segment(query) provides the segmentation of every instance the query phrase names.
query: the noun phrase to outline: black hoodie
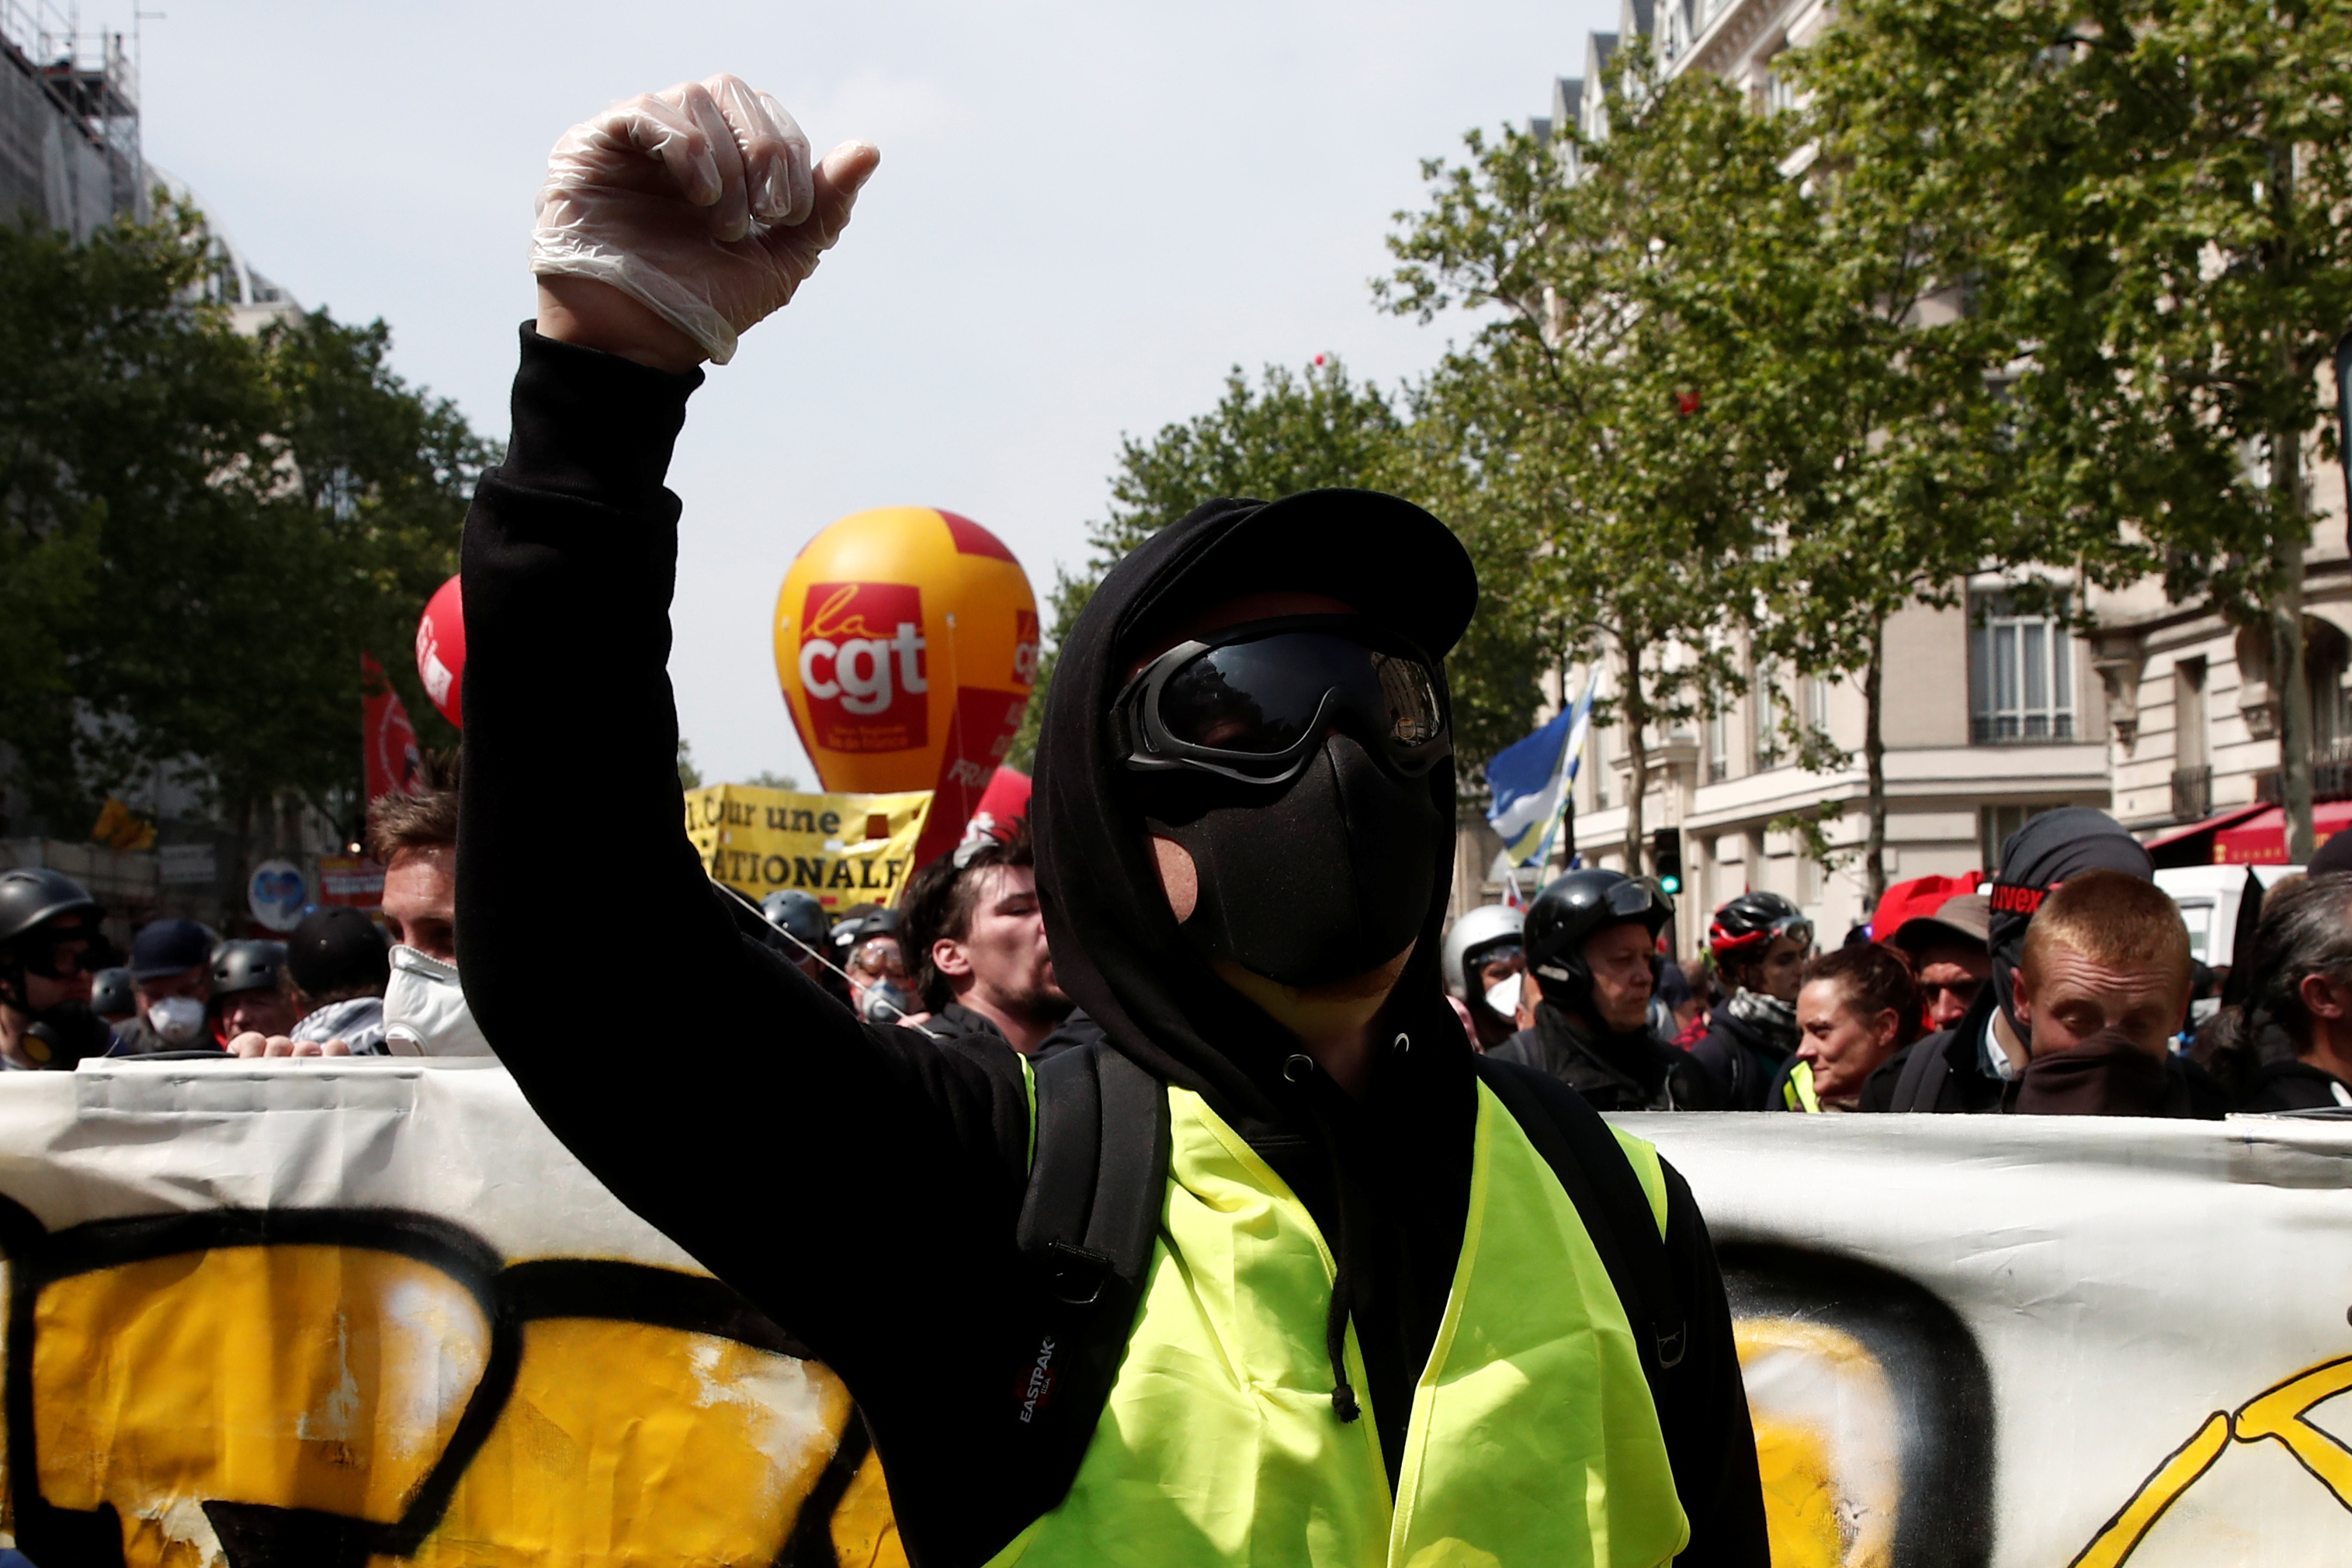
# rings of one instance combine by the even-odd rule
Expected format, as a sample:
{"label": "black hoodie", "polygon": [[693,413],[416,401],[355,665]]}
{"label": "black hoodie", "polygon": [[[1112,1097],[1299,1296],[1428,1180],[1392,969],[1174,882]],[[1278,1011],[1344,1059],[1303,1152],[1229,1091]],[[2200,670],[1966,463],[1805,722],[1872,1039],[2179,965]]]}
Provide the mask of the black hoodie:
{"label": "black hoodie", "polygon": [[[1001,1436],[1027,1346],[1010,1304],[1026,1300],[1013,1242],[1030,1135],[1024,1078],[1013,1052],[860,1023],[761,942],[739,935],[684,837],[677,810],[675,710],[666,674],[678,503],[660,484],[697,374],[679,378],[526,332],[508,460],[484,479],[467,527],[467,720],[457,895],[459,964],[477,1018],[542,1118],[613,1191],[838,1371],[866,1414],[910,1554],[929,1566],[984,1561],[1021,1527]],[[1328,593],[1449,644],[1469,605],[1402,600],[1380,528],[1386,498],[1370,498],[1323,554],[1259,546],[1244,526],[1255,503],[1213,504],[1154,537],[1108,575],[1060,654],[1032,805],[1041,891],[1060,981],[1116,1047],[1169,1081],[1195,1089],[1294,1185],[1343,1261],[1338,1295],[1355,1320],[1391,1470],[1461,1248],[1475,1096],[1469,1051],[1436,974],[1453,821],[1451,771],[1429,775],[1445,833],[1417,948],[1384,1018],[1369,1093],[1358,1102],[1314,1071],[1294,1083],[1296,1042],[1213,973],[1175,928],[1099,720],[1134,653],[1221,583]],[[1695,1358],[1723,1445],[1714,1487],[1685,1499],[1696,1532],[1686,1561],[1760,1562],[1761,1513],[1719,1279],[1697,1214],[1680,1201],[1669,1219],[1675,1273],[1690,1292]],[[625,1024],[546,1007],[551,994],[610,1005]],[[631,954],[629,985],[615,992],[615,947]]]}

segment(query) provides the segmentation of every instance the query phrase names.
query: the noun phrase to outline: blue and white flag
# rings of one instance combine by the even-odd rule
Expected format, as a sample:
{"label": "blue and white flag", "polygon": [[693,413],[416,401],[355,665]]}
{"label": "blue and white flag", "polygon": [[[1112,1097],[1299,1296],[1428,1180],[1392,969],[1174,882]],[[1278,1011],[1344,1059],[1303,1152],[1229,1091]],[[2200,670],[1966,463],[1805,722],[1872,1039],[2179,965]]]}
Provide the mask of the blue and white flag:
{"label": "blue and white flag", "polygon": [[1553,837],[1575,778],[1599,681],[1596,668],[1579,700],[1529,736],[1497,753],[1487,764],[1486,776],[1493,796],[1486,815],[1515,864],[1539,866],[1549,858]]}

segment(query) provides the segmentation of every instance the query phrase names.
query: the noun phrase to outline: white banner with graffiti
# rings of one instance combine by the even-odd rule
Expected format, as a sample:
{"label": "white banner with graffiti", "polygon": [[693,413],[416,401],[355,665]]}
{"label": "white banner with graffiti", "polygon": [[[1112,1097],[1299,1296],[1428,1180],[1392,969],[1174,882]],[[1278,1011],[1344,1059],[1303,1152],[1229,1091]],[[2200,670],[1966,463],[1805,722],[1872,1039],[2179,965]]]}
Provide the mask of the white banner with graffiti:
{"label": "white banner with graffiti", "polygon": [[[400,1059],[231,1065],[96,1063],[75,1074],[0,1076],[0,1238],[8,1307],[0,1378],[0,1529],[41,1568],[576,1568],[580,1565],[902,1564],[884,1484],[840,1383],[604,1192],[536,1121],[504,1072]],[[1780,1568],[2088,1568],[2352,1563],[2352,1121],[1682,1116],[1625,1118],[1685,1171],[1708,1215],[1733,1292]]]}
{"label": "white banner with graffiti", "polygon": [[841,1384],[598,1185],[536,1120],[503,1070],[348,1058],[330,1064],[91,1064],[76,1073],[0,1076],[0,1238],[9,1302],[1,1402],[6,1531],[38,1568],[554,1568],[559,1565],[903,1564],[883,1484]]}
{"label": "white banner with graffiti", "polygon": [[1616,1117],[1656,1144],[1689,1180],[1709,1221],[1730,1284],[1780,1568],[1820,1563],[2080,1568],[2311,1568],[2352,1561],[2352,1121],[2273,1118],[2200,1123],[2095,1118],[1789,1116]]}

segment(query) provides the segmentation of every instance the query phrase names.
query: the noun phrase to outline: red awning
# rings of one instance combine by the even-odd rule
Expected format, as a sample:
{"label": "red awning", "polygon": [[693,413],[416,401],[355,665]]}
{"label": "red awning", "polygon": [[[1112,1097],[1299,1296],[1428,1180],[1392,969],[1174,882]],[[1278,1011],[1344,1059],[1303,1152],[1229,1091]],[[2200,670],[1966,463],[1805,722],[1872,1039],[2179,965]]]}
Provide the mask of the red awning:
{"label": "red awning", "polygon": [[[2273,805],[2215,836],[2213,863],[2242,865],[2289,864],[2284,808]],[[2315,846],[2352,826],[2352,800],[2316,804],[2312,814]]]}
{"label": "red awning", "polygon": [[[2212,863],[2211,836],[2275,808],[2259,803],[2229,809],[2189,826],[2176,827],[2144,842],[2159,865],[2186,865]],[[2167,857],[2157,852],[2174,848],[2175,854]],[[2203,837],[2204,843],[2192,842]]]}

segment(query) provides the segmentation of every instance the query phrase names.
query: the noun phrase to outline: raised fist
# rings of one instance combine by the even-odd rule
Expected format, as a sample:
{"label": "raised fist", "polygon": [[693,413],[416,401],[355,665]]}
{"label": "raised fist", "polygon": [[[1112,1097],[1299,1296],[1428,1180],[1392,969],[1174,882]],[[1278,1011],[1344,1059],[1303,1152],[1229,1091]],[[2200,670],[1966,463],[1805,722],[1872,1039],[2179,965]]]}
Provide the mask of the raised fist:
{"label": "raised fist", "polygon": [[[530,268],[542,279],[581,279],[609,286],[642,306],[693,347],[684,357],[727,363],[741,332],[787,302],[845,226],[858,191],[878,163],[879,152],[865,142],[845,142],[812,168],[806,137],[777,100],[725,74],[625,101],[568,132],[553,148],[539,200]],[[564,332],[589,342],[595,334]]]}

